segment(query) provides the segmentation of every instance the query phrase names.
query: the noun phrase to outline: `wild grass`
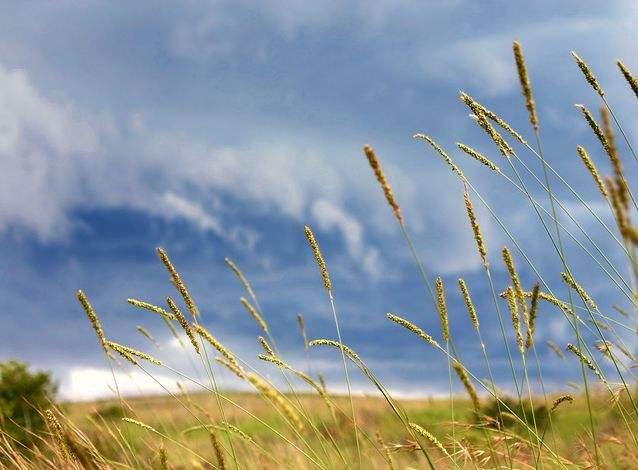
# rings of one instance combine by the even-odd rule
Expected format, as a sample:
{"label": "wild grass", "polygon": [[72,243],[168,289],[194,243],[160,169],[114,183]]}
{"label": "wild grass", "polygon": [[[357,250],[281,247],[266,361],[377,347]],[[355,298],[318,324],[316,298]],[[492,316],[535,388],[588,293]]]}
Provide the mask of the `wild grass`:
{"label": "wild grass", "polygon": [[[552,160],[565,157],[543,149],[541,110],[532,93],[532,73],[528,70],[521,43],[513,43],[513,66],[517,69],[534,145],[519,130],[470,94],[462,92],[459,99],[470,109],[472,118],[485,133],[494,156],[458,142],[458,159],[425,133],[414,135],[429,144],[427,154],[437,154],[451,170],[459,185],[440,197],[462,198],[467,212],[467,229],[474,237],[485,276],[482,285],[458,279],[458,290],[446,286],[442,277],[430,274],[430,260],[422,259],[411,237],[409,214],[403,212],[378,155],[369,144],[363,152],[380,186],[420,276],[430,311],[441,319],[438,331],[424,331],[410,311],[405,317],[385,312],[371,312],[402,328],[405,339],[417,342],[428,357],[448,364],[449,396],[435,399],[406,400],[395,397],[358,352],[347,345],[357,332],[342,328],[333,282],[317,238],[309,226],[302,227],[317,267],[317,288],[326,290],[325,318],[334,324],[335,338],[313,338],[301,314],[298,319],[307,362],[305,368],[289,362],[276,343],[277,325],[261,308],[255,288],[237,264],[224,259],[248,295],[238,299],[264,335],[257,339],[264,352],[256,357],[243,357],[224,345],[223,331],[210,332],[199,321],[210,313],[200,310],[166,249],[156,250],[179,297],[166,297],[166,307],[128,298],[140,315],[151,313],[162,320],[191,362],[187,372],[173,367],[174,361],[155,358],[155,351],[141,351],[119,343],[104,328],[90,299],[81,289],[77,295],[111,368],[117,399],[88,403],[69,403],[41,411],[49,430],[22,444],[0,429],[0,464],[13,468],[236,468],[361,468],[638,468],[635,332],[638,296],[638,227],[631,221],[638,209],[625,169],[638,161],[630,140],[592,68],[575,52],[573,58],[601,107],[602,126],[587,106],[577,106],[603,153],[586,151],[585,143],[575,142],[574,162],[581,160],[598,201],[570,183],[571,175],[558,173]],[[561,267],[554,273],[542,272],[541,264],[499,214],[498,204],[491,204],[463,168],[476,164],[533,209],[529,227],[543,238],[546,257]],[[462,339],[476,338],[488,377],[467,367],[457,347],[448,299],[453,295],[463,301],[473,330]],[[115,371],[133,367],[165,389],[165,395],[139,398],[121,397]],[[313,349],[326,346],[342,359],[344,395],[331,391],[312,365]],[[580,371],[581,384],[547,385],[539,348],[550,348],[566,366]],[[553,338],[537,343],[539,304],[552,307],[569,324],[569,340]],[[473,201],[481,204],[508,241],[499,254],[491,253]],[[368,397],[353,394],[350,377],[360,372],[376,392]],[[237,376],[252,393],[226,390],[219,387],[221,373]],[[505,359],[511,378],[502,385],[495,382],[494,360]],[[499,344],[482,340],[485,318],[498,324]],[[477,310],[471,293],[481,289],[491,297],[491,309]],[[617,61],[623,76],[635,93],[638,82],[624,62]],[[180,392],[175,394],[158,376],[178,376]],[[136,327],[154,350],[161,345],[143,326]],[[593,266],[596,278],[576,270],[583,264]],[[496,264],[508,277],[496,279],[493,273]],[[604,177],[598,168],[612,167],[612,175]],[[571,207],[578,207],[588,218],[576,217]],[[605,243],[591,232],[595,229],[607,236]],[[593,208],[602,202],[608,213]],[[622,149],[616,140],[616,130],[623,140]],[[629,152],[636,162],[622,161]],[[260,373],[264,365],[272,368],[269,374]],[[466,395],[456,395],[459,383]],[[495,349],[504,351],[504,357],[496,357]]]}

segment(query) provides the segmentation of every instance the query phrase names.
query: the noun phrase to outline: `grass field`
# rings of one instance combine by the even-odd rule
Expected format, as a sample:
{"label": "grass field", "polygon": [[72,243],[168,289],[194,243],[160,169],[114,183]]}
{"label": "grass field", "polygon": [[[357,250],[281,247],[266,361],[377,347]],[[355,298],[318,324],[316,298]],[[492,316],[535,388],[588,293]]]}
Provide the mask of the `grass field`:
{"label": "grass field", "polygon": [[[157,464],[159,444],[163,441],[173,464],[196,467],[202,463],[201,457],[216,461],[209,436],[194,415],[204,422],[222,422],[217,406],[211,394],[178,395],[179,404],[175,398],[164,396],[141,397],[125,400],[138,420],[151,426],[169,438],[161,438],[153,433],[134,425],[123,426],[121,420],[124,415],[117,400],[69,404],[64,406],[65,415],[97,445],[103,455],[116,459],[122,454],[120,447],[109,435],[119,429],[125,435],[130,447],[131,465],[145,467]],[[295,439],[286,421],[261,396],[250,393],[228,393],[232,400],[267,423],[272,429],[238,409],[226,413],[225,418],[232,422],[253,440],[254,444],[235,434],[231,435],[238,451],[249,461],[259,462],[261,468],[279,468],[280,463],[295,468],[306,468],[307,460],[302,453],[293,450],[273,433],[272,428]],[[369,432],[368,438],[375,440],[377,431],[383,435],[384,448],[365,450],[365,461],[376,468],[388,467],[386,449],[397,468],[422,468],[426,463],[423,455],[417,452],[418,445],[406,432],[404,427],[388,408],[383,397],[355,397],[355,405],[358,425]],[[590,459],[588,443],[589,418],[584,398],[580,397],[572,403],[561,406],[553,415],[553,435],[550,430],[545,438],[553,443],[555,438],[560,455],[574,461]],[[458,425],[455,429],[459,462],[465,461],[467,467],[490,467],[489,461],[480,466],[482,460],[491,456],[476,446],[482,441],[483,428],[473,423],[472,403],[464,397],[455,397],[454,412]],[[399,401],[413,421],[428,429],[443,442],[451,441],[452,419],[449,399],[419,399]],[[340,451],[348,462],[356,460],[356,450],[351,427],[346,419],[335,421],[318,396],[302,395],[299,399],[304,410],[308,410],[318,427],[330,433],[339,444]],[[609,459],[626,468],[638,462],[628,460],[627,445],[619,436],[618,415],[611,410],[606,397],[602,394],[594,400],[595,419],[601,432],[601,439],[610,442],[606,447]],[[308,444],[320,453],[326,450],[330,461],[338,462],[340,458],[335,450],[312,435]],[[438,469],[450,466],[433,446],[432,451]],[[528,447],[522,444],[515,448],[520,460],[530,460]],[[338,397],[333,400],[339,408],[348,409],[348,397]],[[516,442],[515,433],[521,433],[521,427],[511,426],[511,441]],[[220,440],[226,452],[230,453],[227,442]],[[170,438],[178,441],[187,448],[171,443]],[[488,432],[496,434],[496,428],[490,428]]]}

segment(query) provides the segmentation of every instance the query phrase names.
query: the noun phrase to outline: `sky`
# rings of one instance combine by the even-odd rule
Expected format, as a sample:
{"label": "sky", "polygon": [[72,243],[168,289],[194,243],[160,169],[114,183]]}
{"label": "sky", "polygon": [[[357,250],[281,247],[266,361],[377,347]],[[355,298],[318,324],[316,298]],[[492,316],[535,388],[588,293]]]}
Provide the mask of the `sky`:
{"label": "sky", "polygon": [[[508,164],[472,120],[457,96],[462,89],[499,113],[533,142],[510,45],[516,39],[523,44],[539,109],[543,144],[548,160],[611,228],[610,212],[575,153],[576,144],[585,144],[605,174],[610,167],[574,104],[583,103],[595,111],[601,105],[569,54],[574,49],[593,67],[631,141],[638,133],[635,98],[614,65],[618,57],[638,72],[637,6],[629,1],[508,2],[504,1],[262,1],[58,2],[6,0],[0,4],[0,260],[0,360],[18,359],[54,374],[64,398],[84,399],[111,394],[111,371],[74,293],[80,288],[86,292],[103,321],[108,338],[154,353],[193,375],[202,376],[158,318],[126,304],[129,296],[163,305],[167,296],[178,296],[154,250],[164,246],[187,283],[202,312],[202,323],[251,366],[278,381],[276,369],[257,360],[259,328],[238,301],[246,293],[223,261],[230,256],[250,278],[283,357],[297,367],[325,374],[331,389],[344,390],[343,374],[335,351],[304,350],[296,315],[303,312],[310,338],[336,337],[330,305],[302,227],[308,223],[316,233],[334,282],[334,294],[344,342],[357,351],[392,391],[407,396],[446,394],[449,367],[444,356],[386,319],[387,311],[407,317],[440,339],[440,324],[434,304],[424,288],[407,245],[362,152],[363,144],[374,145],[396,194],[417,251],[431,278],[443,276],[449,303],[452,334],[458,355],[479,378],[488,377],[478,343],[455,283],[465,277],[476,302],[495,380],[506,390],[513,385],[493,300],[464,210],[462,185],[430,147],[412,137],[418,131],[433,136],[457,161],[532,262],[530,266],[490,212],[473,196],[487,243],[497,292],[509,285],[499,249],[511,245],[526,289],[542,275],[558,294],[568,295],[560,279],[561,264],[529,201],[508,182],[454,150],[461,140],[485,153],[514,178]],[[621,267],[623,257],[612,237],[555,178],[555,191],[590,240],[564,214],[561,219],[577,242],[564,235],[571,265],[605,311],[627,300],[576,242]],[[559,359],[543,342],[550,339],[564,347],[575,336],[560,312],[544,304],[539,313],[536,352],[546,386],[562,390],[581,373],[575,358]],[[144,371],[124,367],[115,370],[122,389],[129,394],[162,391]],[[151,370],[167,389],[175,388],[175,376],[163,368]],[[528,174],[529,190],[548,211],[548,198]],[[541,177],[543,173],[534,155],[519,146],[521,158]],[[354,374],[352,387],[361,393],[372,390],[365,377]],[[161,351],[136,331],[137,324],[147,328],[161,345]],[[505,303],[501,302],[510,347],[515,347]],[[245,386],[222,373],[224,387]]]}

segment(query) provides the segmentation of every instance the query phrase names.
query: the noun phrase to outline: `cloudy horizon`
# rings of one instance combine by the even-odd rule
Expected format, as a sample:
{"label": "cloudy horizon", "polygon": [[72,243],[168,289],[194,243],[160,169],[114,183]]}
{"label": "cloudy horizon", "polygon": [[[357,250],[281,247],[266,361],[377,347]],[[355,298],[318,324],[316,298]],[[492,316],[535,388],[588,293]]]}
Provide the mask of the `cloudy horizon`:
{"label": "cloudy horizon", "polygon": [[[239,302],[243,289],[224,262],[225,256],[235,260],[251,280],[284,357],[303,368],[308,361],[297,326],[297,313],[304,313],[310,337],[335,337],[329,304],[302,229],[306,223],[314,228],[333,276],[344,341],[358,351],[390,389],[405,396],[436,395],[448,391],[447,360],[386,320],[386,312],[403,314],[440,338],[437,312],[422,285],[409,250],[362,152],[363,144],[373,144],[392,183],[420,257],[432,275],[441,275],[446,282],[452,329],[459,354],[478,377],[487,377],[478,345],[455,282],[465,277],[477,304],[497,381],[507,390],[512,381],[489,290],[464,210],[462,185],[426,144],[411,137],[420,131],[433,136],[452,154],[527,252],[544,278],[561,291],[560,262],[526,198],[497,176],[455,152],[455,141],[467,142],[509,169],[472,120],[457,96],[462,89],[501,114],[532,141],[511,48],[514,39],[523,43],[538,104],[544,145],[549,160],[608,223],[612,217],[575,152],[576,144],[585,144],[606,174],[610,167],[574,104],[583,103],[595,111],[601,105],[574,63],[569,51],[577,50],[595,70],[630,137],[638,134],[634,96],[614,65],[618,57],[638,72],[635,25],[638,9],[630,2],[537,2],[523,5],[506,2],[335,2],[268,1],[257,4],[221,1],[117,5],[107,2],[6,2],[0,8],[0,243],[3,316],[0,360],[17,359],[53,372],[64,398],[82,399],[112,395],[110,370],[74,293],[83,288],[100,315],[110,339],[150,351],[154,348],[134,327],[144,325],[164,346],[159,356],[172,358],[187,371],[189,360],[170,351],[178,346],[158,318],[129,306],[129,296],[164,305],[166,296],[176,295],[154,250],[165,246],[202,309],[202,322],[232,349],[258,369],[274,376],[276,371],[256,360],[258,328]],[[567,321],[554,309],[544,305],[538,327],[539,354],[546,386],[557,389],[578,378],[579,370],[571,357],[562,362],[543,342],[550,338],[562,345],[574,340]],[[484,206],[474,198],[488,245],[497,290],[508,285],[499,250],[505,243],[513,248],[526,287],[538,278]],[[597,282],[601,270],[569,241],[570,261],[601,305],[628,304],[616,289]],[[622,260],[622,252],[576,200],[558,185],[557,193],[611,260]],[[310,351],[314,372],[324,372],[332,389],[343,390],[342,372],[332,351]],[[118,370],[129,394],[159,390],[141,371]],[[534,196],[549,210],[540,185],[530,183]],[[158,368],[163,383],[172,390],[176,377]],[[362,375],[354,378],[356,390],[372,390]],[[540,176],[539,164],[526,152],[523,156]],[[242,386],[228,377],[228,387]]]}

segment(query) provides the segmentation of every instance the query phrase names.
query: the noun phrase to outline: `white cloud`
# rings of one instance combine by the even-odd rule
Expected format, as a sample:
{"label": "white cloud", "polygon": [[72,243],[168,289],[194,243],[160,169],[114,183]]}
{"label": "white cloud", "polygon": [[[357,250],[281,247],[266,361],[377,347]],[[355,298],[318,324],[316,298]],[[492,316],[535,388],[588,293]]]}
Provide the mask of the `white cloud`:
{"label": "white cloud", "polygon": [[202,206],[172,192],[165,192],[161,198],[161,206],[158,212],[164,214],[169,218],[182,218],[205,230],[209,230],[221,236],[223,232],[220,222],[205,211]]}
{"label": "white cloud", "polygon": [[[71,368],[61,386],[60,391],[61,398],[71,400],[87,400],[117,396],[112,371],[106,368],[84,367],[80,368]],[[143,372],[136,370],[132,370],[128,372],[114,371],[115,378],[120,393],[124,396],[159,394],[165,393],[163,386],[171,392],[177,392],[178,388],[175,379],[165,375],[153,373],[153,377],[163,385],[159,385],[153,378]]]}
{"label": "white cloud", "polygon": [[82,199],[84,190],[80,176],[87,159],[96,155],[99,146],[98,137],[90,125],[71,108],[55,105],[41,96],[30,83],[25,73],[19,70],[9,71],[0,65],[0,159],[2,166],[0,173],[0,231],[11,225],[28,228],[44,239],[52,238],[68,229],[68,208]]}
{"label": "white cloud", "polygon": [[379,279],[383,270],[382,271],[381,261],[377,249],[366,247],[363,238],[363,228],[360,222],[354,217],[346,212],[340,207],[325,199],[320,199],[314,202],[311,210],[314,218],[318,221],[318,225],[322,230],[327,231],[335,229],[339,231],[346,243],[348,251],[353,258],[360,261],[365,271],[369,273],[374,279]]}
{"label": "white cloud", "polygon": [[[360,171],[369,171],[360,153],[360,144],[331,139],[304,129],[282,137],[266,130],[253,133],[236,145],[224,146],[166,132],[160,133],[148,128],[142,113],[136,112],[122,122],[106,117],[95,118],[74,108],[42,97],[23,72],[10,72],[0,68],[0,154],[4,162],[0,177],[0,231],[17,226],[34,232],[43,240],[62,239],[73,227],[73,211],[90,208],[130,208],[170,219],[183,219],[201,229],[210,231],[230,242],[245,248],[253,247],[260,234],[228,222],[227,208],[216,203],[217,196],[224,195],[252,206],[258,211],[268,211],[304,223],[315,223],[323,230],[339,232],[352,259],[373,278],[379,277],[383,267],[382,254],[370,244],[375,235],[383,234],[385,243],[403,243],[396,226],[388,227],[391,217],[371,172],[362,176]],[[476,257],[468,256],[473,247],[465,225],[449,215],[449,201],[440,201],[435,208],[422,208],[422,201],[437,198],[441,190],[437,181],[422,187],[413,182],[413,175],[392,166],[390,161],[384,166],[396,185],[397,192],[416,235],[422,236],[434,230],[446,235],[439,240],[420,240],[433,268],[451,272],[478,266]],[[335,158],[345,152],[352,158]],[[441,250],[442,242],[454,248]],[[437,217],[447,220],[438,226]],[[453,205],[463,209],[458,200]]]}

